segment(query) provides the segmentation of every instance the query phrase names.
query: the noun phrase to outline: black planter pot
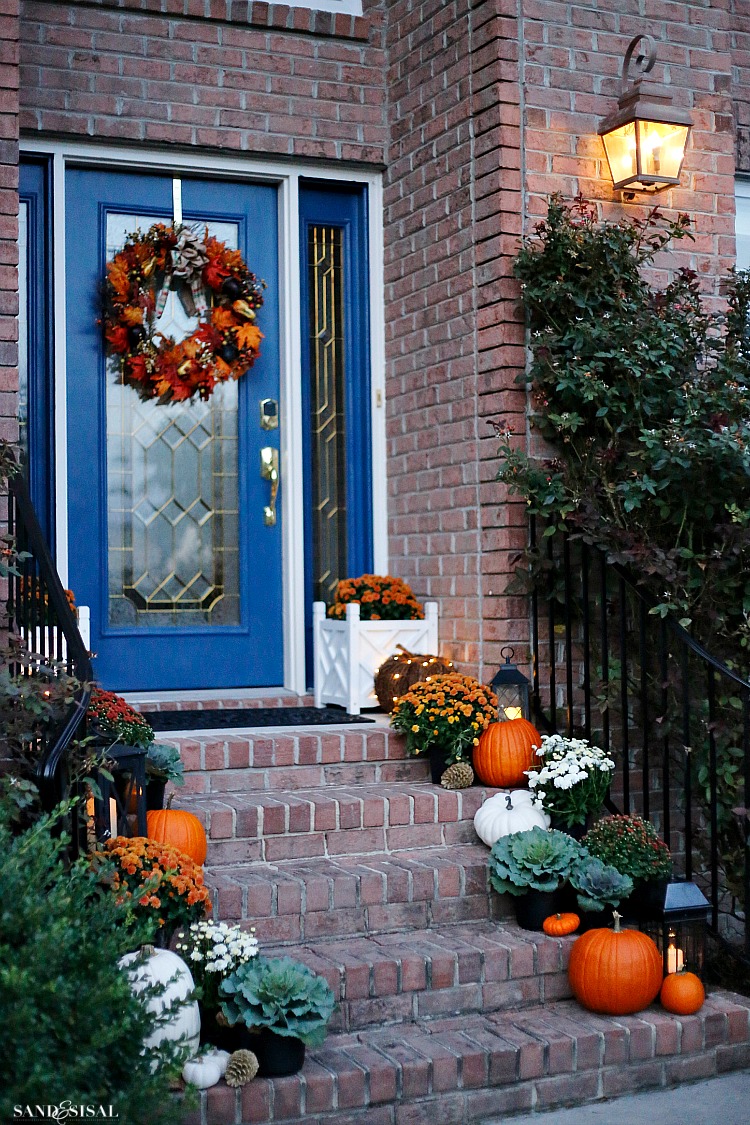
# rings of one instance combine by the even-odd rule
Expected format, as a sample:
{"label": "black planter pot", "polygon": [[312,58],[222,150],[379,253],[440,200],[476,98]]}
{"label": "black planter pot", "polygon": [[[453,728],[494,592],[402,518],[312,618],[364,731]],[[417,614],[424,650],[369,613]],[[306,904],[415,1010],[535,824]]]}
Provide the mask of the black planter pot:
{"label": "black planter pot", "polygon": [[553,815],[551,818],[551,829],[558,830],[564,832],[579,842],[587,832],[590,826],[590,818],[587,816],[585,823],[568,826]]}
{"label": "black planter pot", "polygon": [[305,1057],[305,1045],[300,1039],[280,1035],[268,1027],[247,1032],[248,1042],[244,1046],[253,1051],[258,1059],[260,1077],[276,1077],[292,1075],[302,1069]]}
{"label": "black planter pot", "polygon": [[201,1044],[208,1044],[230,1052],[249,1046],[247,1042],[249,1035],[247,1028],[242,1024],[227,1026],[217,1023],[216,1014],[213,1010],[207,1009],[199,1002],[201,1021],[200,1040]]}
{"label": "black planter pot", "polygon": [[639,921],[657,920],[660,916],[663,908],[668,880],[641,880],[635,882],[633,891],[629,897],[621,902],[618,909],[626,920]]}
{"label": "black planter pot", "polygon": [[545,919],[561,910],[559,891],[545,892],[531,890],[522,896],[515,898],[514,902],[517,922],[520,927],[532,931],[541,932],[543,928],[543,923]]}
{"label": "black planter pot", "polygon": [[148,811],[160,810],[164,808],[164,802],[166,781],[153,778],[147,779],[146,790],[146,806]]}
{"label": "black planter pot", "polygon": [[577,913],[580,919],[580,923],[576,933],[584,933],[591,929],[611,927],[612,922],[612,912],[606,909],[602,912],[588,911],[583,911],[576,909],[575,913]]}
{"label": "black planter pot", "polygon": [[439,784],[441,778],[447,767],[447,761],[448,753],[440,747],[430,747],[429,754],[431,781],[435,784]]}

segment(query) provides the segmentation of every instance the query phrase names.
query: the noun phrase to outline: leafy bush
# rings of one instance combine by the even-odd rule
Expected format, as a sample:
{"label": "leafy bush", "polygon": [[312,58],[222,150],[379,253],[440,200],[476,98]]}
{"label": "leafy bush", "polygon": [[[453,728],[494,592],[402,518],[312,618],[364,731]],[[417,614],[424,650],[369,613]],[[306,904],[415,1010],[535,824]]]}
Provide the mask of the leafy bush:
{"label": "leafy bush", "polygon": [[548,831],[536,827],[530,830],[501,837],[492,847],[489,858],[490,880],[496,891],[517,896],[523,895],[529,890],[550,892],[556,890],[569,876],[581,853],[580,845],[566,833],[554,830]]}
{"label": "leafy bush", "polygon": [[244,963],[222,982],[219,989],[222,1012],[230,1024],[243,1023],[249,1028],[270,1028],[279,1035],[297,1038],[310,1047],[321,1045],[325,1038],[327,1026],[335,1007],[335,998],[326,980],[315,974],[306,966],[287,958],[269,959],[258,957]]}
{"label": "leafy bush", "polygon": [[603,818],[594,825],[581,841],[590,854],[615,867],[621,874],[630,876],[632,880],[648,880],[669,879],[673,868],[671,855],[668,847],[650,823],[635,815],[620,815]]}
{"label": "leafy bush", "polygon": [[570,883],[577,892],[577,902],[582,911],[602,912],[607,906],[614,908],[632,893],[633,881],[629,876],[621,874],[614,866],[605,864],[599,859],[585,852],[571,871]]}
{"label": "leafy bush", "polygon": [[178,748],[172,745],[152,741],[147,750],[146,767],[148,775],[158,781],[170,782],[177,787],[185,785],[184,772],[184,766]]}
{"label": "leafy bush", "polygon": [[169,1079],[179,1061],[168,1047],[147,1056],[141,1053],[144,1042],[154,1029],[154,1018],[147,1013],[144,1004],[133,996],[125,973],[117,969],[118,958],[138,944],[141,933],[126,930],[122,923],[125,909],[99,887],[85,860],[66,870],[63,861],[65,837],[59,834],[59,822],[66,810],[42,818],[31,828],[14,838],[8,825],[9,811],[6,802],[0,808],[0,1024],[3,1029],[3,1046],[0,1055],[0,1120],[12,1120],[14,1104],[57,1104],[65,1098],[75,1104],[112,1105],[122,1125],[152,1125],[180,1120],[182,1113],[169,1092]]}

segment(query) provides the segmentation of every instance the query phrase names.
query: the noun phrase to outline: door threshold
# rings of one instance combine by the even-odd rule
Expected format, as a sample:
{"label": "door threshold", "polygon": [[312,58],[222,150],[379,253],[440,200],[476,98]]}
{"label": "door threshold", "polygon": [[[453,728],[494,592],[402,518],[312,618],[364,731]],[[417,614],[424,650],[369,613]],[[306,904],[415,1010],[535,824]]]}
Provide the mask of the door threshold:
{"label": "door threshold", "polygon": [[213,708],[240,708],[302,706],[309,706],[313,700],[311,695],[301,696],[282,687],[262,687],[258,688],[226,688],[148,691],[134,691],[122,693],[127,702],[138,710],[197,710]]}

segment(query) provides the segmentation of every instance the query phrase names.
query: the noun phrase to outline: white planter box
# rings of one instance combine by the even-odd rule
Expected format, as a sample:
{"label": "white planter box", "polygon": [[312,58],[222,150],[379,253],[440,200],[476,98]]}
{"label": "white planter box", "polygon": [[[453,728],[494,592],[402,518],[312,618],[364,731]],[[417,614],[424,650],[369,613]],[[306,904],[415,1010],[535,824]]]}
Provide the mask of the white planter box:
{"label": "white planter box", "polygon": [[374,675],[387,658],[397,652],[399,644],[412,652],[438,654],[438,607],[436,602],[425,602],[425,619],[406,621],[360,620],[360,603],[348,603],[344,620],[327,618],[325,602],[314,602],[313,609],[314,648],[314,701],[316,707],[332,704],[340,705],[352,714],[358,714],[362,708],[378,707],[378,702],[374,690]]}

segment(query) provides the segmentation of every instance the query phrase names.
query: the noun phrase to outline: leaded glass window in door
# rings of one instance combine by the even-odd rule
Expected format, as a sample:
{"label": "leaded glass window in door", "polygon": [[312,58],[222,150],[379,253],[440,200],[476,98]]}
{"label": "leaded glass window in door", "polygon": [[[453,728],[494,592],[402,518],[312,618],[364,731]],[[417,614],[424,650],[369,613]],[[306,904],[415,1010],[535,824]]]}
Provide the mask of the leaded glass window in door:
{"label": "leaded glass window in door", "polygon": [[[161,405],[154,401],[142,402],[134,389],[119,384],[115,359],[107,367],[108,621],[113,627],[233,625],[240,623],[239,528],[238,385],[234,380],[218,385],[209,400]],[[129,232],[148,229],[159,216],[110,213],[107,219],[107,260],[121,249]],[[177,293],[171,292],[156,328],[179,341],[196,329],[198,320],[187,315]],[[208,232],[234,248],[239,244],[237,223],[208,222]]]}

